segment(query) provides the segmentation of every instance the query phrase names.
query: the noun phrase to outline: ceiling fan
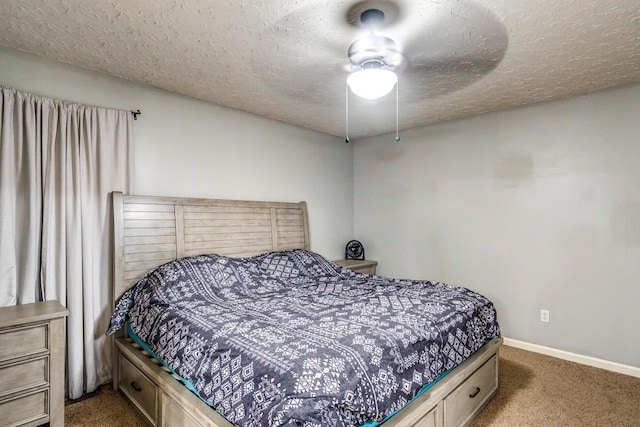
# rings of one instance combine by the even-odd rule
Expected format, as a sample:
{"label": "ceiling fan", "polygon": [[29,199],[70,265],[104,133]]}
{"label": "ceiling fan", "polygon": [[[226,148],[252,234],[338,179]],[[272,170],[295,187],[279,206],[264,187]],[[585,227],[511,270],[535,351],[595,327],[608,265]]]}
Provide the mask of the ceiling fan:
{"label": "ceiling fan", "polygon": [[383,11],[377,8],[371,8],[363,11],[360,15],[360,20],[363,25],[370,33],[363,37],[356,40],[349,46],[348,53],[349,60],[357,70],[351,73],[347,79],[347,84],[356,95],[366,99],[377,99],[389,93],[397,83],[397,76],[392,70],[400,64],[401,56],[396,42],[388,37],[376,34],[375,30],[381,26],[384,22],[385,15]]}
{"label": "ceiling fan", "polygon": [[360,14],[359,20],[369,33],[363,37],[356,40],[349,46],[348,53],[349,62],[357,69],[348,76],[346,82],[348,87],[345,99],[346,131],[345,142],[349,144],[349,120],[348,111],[349,89],[359,97],[370,100],[381,98],[389,93],[396,86],[396,131],[395,140],[400,141],[398,122],[398,78],[393,70],[400,62],[402,57],[395,41],[388,37],[380,35],[375,32],[384,23],[385,15],[383,11],[375,7],[365,9]]}
{"label": "ceiling fan", "polygon": [[[347,79],[352,83],[355,75],[373,71],[388,71],[387,93],[395,87],[402,103],[403,115],[408,118],[421,112],[411,107],[466,87],[489,73],[500,63],[508,47],[507,31],[498,17],[490,10],[474,0],[363,0],[352,2],[311,0],[284,13],[279,20],[264,28],[254,49],[264,51],[277,46],[277,56],[266,59],[258,54],[251,56],[256,74],[264,78],[264,83],[277,91],[309,102],[310,109],[327,109],[338,118],[340,110],[335,107],[343,96]],[[391,97],[383,95],[375,99],[357,96],[352,100],[354,108],[353,121],[356,126],[382,126],[377,123],[387,116],[381,113],[381,106],[391,104]]]}
{"label": "ceiling fan", "polygon": [[[452,78],[451,84],[437,91],[426,91],[425,96],[431,97],[462,88],[492,71],[501,62],[508,46],[507,32],[497,15],[474,0],[441,0],[437,1],[409,0],[361,0],[349,7],[344,14],[343,20],[351,27],[356,38],[348,48],[347,57],[355,70],[379,60],[383,68],[393,71],[404,79],[429,81],[433,79]],[[461,75],[468,76],[465,82],[460,80]]]}

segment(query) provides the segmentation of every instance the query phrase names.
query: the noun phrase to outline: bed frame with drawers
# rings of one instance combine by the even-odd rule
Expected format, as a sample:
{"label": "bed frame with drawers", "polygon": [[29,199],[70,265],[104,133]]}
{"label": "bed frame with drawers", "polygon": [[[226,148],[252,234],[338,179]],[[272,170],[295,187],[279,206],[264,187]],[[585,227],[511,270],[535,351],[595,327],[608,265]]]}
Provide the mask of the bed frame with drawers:
{"label": "bed frame with drawers", "polygon": [[[209,253],[245,257],[276,250],[310,249],[307,209],[305,202],[295,203],[141,196],[125,195],[114,191],[113,197],[114,231],[114,305],[120,296],[152,268],[181,257]],[[176,377],[122,331],[115,336],[113,366],[113,385],[127,396],[150,424],[156,426],[190,426],[233,427],[231,423],[184,386]],[[498,352],[502,339],[496,338],[487,343],[468,359],[383,424],[383,427],[418,426],[423,427],[466,426],[498,390]]]}

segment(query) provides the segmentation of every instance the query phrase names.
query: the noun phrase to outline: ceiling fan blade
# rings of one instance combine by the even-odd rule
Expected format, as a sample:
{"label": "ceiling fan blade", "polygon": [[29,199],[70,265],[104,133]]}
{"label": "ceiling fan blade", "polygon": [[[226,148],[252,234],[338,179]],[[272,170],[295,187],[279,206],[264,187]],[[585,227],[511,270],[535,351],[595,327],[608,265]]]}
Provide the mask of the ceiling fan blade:
{"label": "ceiling fan blade", "polygon": [[409,39],[402,44],[403,54],[405,59],[398,72],[405,88],[410,84],[412,91],[410,99],[439,96],[462,88],[487,75],[500,64],[508,48],[508,38],[506,29],[500,20],[490,10],[470,1],[442,2],[431,9],[429,17],[423,25],[420,31],[416,31]]}

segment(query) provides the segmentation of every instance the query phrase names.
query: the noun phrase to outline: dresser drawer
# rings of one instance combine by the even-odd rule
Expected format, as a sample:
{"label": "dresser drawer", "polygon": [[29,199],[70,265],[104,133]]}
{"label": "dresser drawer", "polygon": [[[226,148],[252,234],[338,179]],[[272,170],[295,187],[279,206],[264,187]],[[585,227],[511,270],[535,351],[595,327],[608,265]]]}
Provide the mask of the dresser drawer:
{"label": "dresser drawer", "polygon": [[444,423],[446,427],[458,426],[466,422],[472,413],[481,405],[486,401],[487,397],[491,395],[497,388],[497,356],[494,355],[444,399]]}
{"label": "dresser drawer", "polygon": [[38,425],[47,422],[49,417],[49,388],[20,396],[10,400],[0,401],[0,425],[9,427],[18,426],[29,423],[31,425]]}
{"label": "dresser drawer", "polygon": [[16,358],[35,354],[41,352],[48,352],[48,323],[42,324],[33,324],[4,330],[0,332],[0,361],[12,358]]}
{"label": "dresser drawer", "polygon": [[375,275],[378,262],[370,260],[353,260],[339,260],[333,261],[337,264],[358,273],[363,273],[368,274]]}
{"label": "dresser drawer", "polygon": [[157,410],[157,398],[158,390],[157,386],[153,383],[126,358],[120,355],[120,382],[119,387],[141,410],[151,423],[155,425]]}
{"label": "dresser drawer", "polygon": [[0,367],[0,378],[3,378],[0,382],[0,399],[5,396],[35,387],[47,386],[49,380],[48,369],[49,363],[48,356],[37,358],[9,364]]}
{"label": "dresser drawer", "polygon": [[353,272],[354,271],[361,273],[375,275],[376,271],[376,266],[369,266],[365,267],[353,268]]}

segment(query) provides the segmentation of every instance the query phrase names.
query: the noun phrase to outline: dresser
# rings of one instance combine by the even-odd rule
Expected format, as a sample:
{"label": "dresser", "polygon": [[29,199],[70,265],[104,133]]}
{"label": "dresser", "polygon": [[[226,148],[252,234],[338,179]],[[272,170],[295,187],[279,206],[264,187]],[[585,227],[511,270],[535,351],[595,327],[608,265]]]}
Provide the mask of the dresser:
{"label": "dresser", "polygon": [[358,260],[351,259],[347,260],[337,260],[333,262],[356,272],[376,275],[376,269],[378,262],[371,260]]}
{"label": "dresser", "polygon": [[64,426],[65,330],[64,320],[69,311],[56,301],[34,303],[0,308],[0,426],[35,426],[48,423],[53,427]]}

